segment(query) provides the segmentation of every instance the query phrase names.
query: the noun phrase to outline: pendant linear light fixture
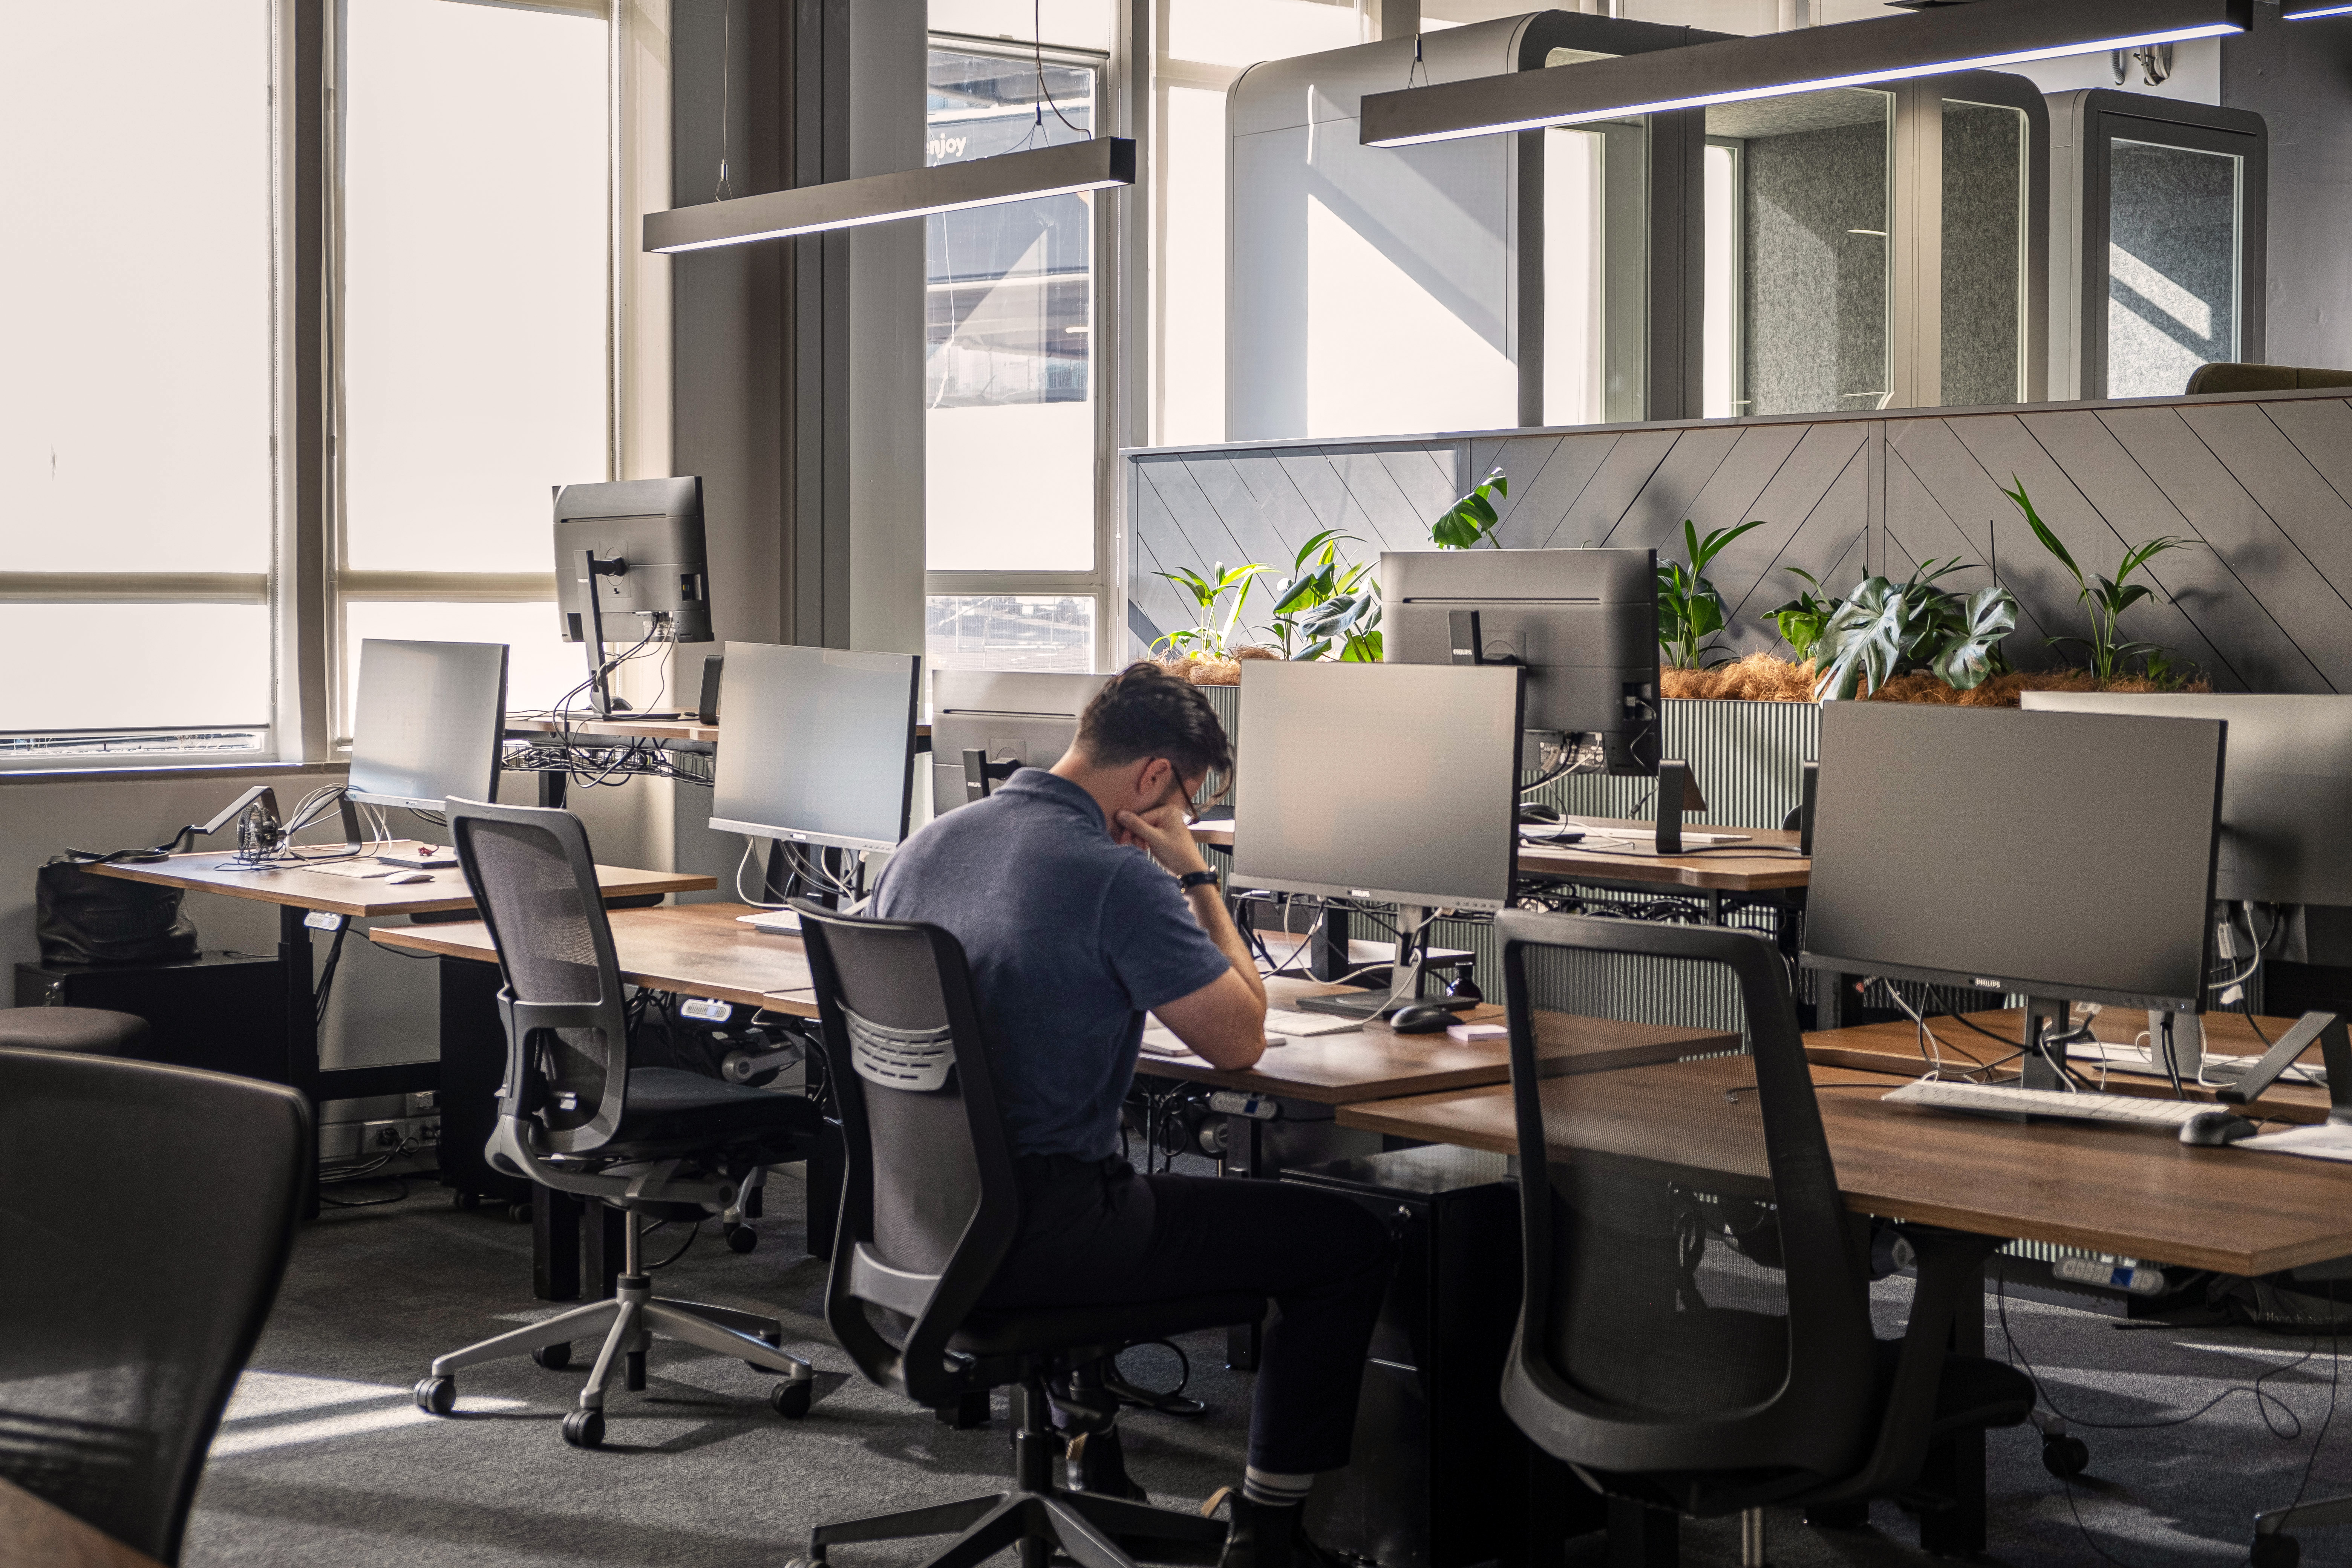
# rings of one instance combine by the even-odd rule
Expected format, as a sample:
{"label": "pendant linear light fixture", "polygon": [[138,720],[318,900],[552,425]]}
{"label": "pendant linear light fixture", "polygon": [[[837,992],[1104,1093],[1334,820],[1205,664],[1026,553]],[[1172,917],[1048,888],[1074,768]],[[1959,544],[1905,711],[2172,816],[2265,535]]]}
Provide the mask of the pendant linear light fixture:
{"label": "pendant linear light fixture", "polygon": [[2242,32],[2251,25],[2251,0],[1975,0],[1936,6],[1912,15],[1714,41],[1570,65],[1368,95],[1361,100],[1361,143],[1391,148],[1986,68],[2079,54],[2095,54]]}
{"label": "pendant linear light fixture", "polygon": [[2352,3],[2338,3],[2335,4],[2323,4],[2308,9],[2284,11],[2284,19],[2288,21],[2315,19],[2352,15]]}
{"label": "pendant linear light fixture", "polygon": [[644,219],[643,247],[647,253],[672,254],[813,234],[1029,199],[1134,184],[1135,142],[1126,138],[1099,137],[1038,149],[801,187],[649,214]]}

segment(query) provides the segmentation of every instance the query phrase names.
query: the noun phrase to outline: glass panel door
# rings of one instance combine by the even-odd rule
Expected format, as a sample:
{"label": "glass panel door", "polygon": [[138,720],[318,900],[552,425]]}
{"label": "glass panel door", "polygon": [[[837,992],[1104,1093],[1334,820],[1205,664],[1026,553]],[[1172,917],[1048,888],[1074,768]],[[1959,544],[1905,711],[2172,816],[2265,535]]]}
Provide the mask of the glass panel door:
{"label": "glass panel door", "polygon": [[1543,133],[1544,424],[1560,425],[1638,421],[1645,417],[1648,229],[1647,122],[1636,120],[1550,128]]}
{"label": "glass panel door", "polygon": [[1872,409],[1885,406],[1890,395],[1889,300],[1893,94],[1868,89],[1841,89],[1708,108],[1706,115],[1710,186],[1706,276],[1739,279],[1734,306],[1707,310],[1706,384],[1711,403],[1731,389],[1730,408],[1706,407],[1707,414],[1764,415]]}
{"label": "glass panel door", "polygon": [[1944,99],[1941,103],[1940,402],[1945,406],[2007,405],[2026,399],[2028,188],[2029,121],[2022,109]]}
{"label": "glass panel door", "polygon": [[2240,358],[2242,157],[2221,153],[2116,137],[2110,142],[2108,195],[2106,396],[2178,395],[2200,364]]}

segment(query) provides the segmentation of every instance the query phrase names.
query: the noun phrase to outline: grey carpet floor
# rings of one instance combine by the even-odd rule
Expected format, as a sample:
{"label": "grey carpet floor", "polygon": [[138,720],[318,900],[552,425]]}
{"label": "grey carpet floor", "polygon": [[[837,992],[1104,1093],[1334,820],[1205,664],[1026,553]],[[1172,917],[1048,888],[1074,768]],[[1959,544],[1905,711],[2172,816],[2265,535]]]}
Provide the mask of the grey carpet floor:
{"label": "grey carpet floor", "polygon": [[[761,1400],[772,1380],[739,1363],[667,1342],[655,1347],[646,1391],[611,1396],[605,1448],[572,1450],[555,1430],[582,1378],[512,1360],[467,1373],[456,1417],[435,1420],[414,1408],[409,1391],[433,1356],[554,1310],[530,1295],[530,1229],[488,1211],[457,1212],[427,1175],[405,1202],[330,1211],[304,1231],[278,1302],[215,1444],[186,1542],[189,1567],[666,1564],[769,1568],[800,1553],[812,1523],[997,1490],[1009,1465],[1003,1403],[988,1428],[957,1432],[856,1378],[821,1323],[823,1266],[806,1257],[800,1184],[777,1177],[757,1251],[738,1257],[719,1244],[713,1226],[655,1279],[660,1293],[772,1312],[785,1323],[787,1347],[817,1365],[818,1400],[806,1421],[780,1420]],[[2069,1488],[2044,1473],[2030,1427],[1990,1436],[1991,1557],[2014,1565],[2123,1563],[2137,1568],[2242,1563],[2252,1511],[2294,1497],[2335,1397],[2330,1344],[2236,1328],[2120,1331],[2091,1314],[2011,1300],[2007,1329],[2059,1406],[2092,1445],[2092,1474]],[[1193,1503],[1240,1476],[1250,1378],[1225,1370],[1216,1335],[1188,1341],[1193,1391],[1213,1408],[1194,1422],[1132,1412],[1121,1423],[1133,1473],[1161,1502]],[[1791,1515],[1775,1518],[1773,1559],[1784,1568],[1922,1562],[1911,1521],[1882,1503],[1866,1531],[1810,1531]],[[2352,1491],[2352,1411],[2342,1414],[2311,1470],[2309,1496]],[[1737,1562],[1735,1528],[1719,1521],[1685,1526],[1685,1558],[1695,1564]],[[898,1568],[922,1561],[920,1545],[841,1550],[836,1568]],[[2352,1562],[2352,1527],[2305,1532],[2305,1563]],[[1900,1321],[1905,1286],[1881,1286],[1881,1319]],[[1588,1538],[1570,1560],[1598,1563],[1599,1541]],[[654,1258],[676,1244],[675,1228],[648,1243]],[[384,1195],[380,1186],[341,1189],[344,1198]]]}

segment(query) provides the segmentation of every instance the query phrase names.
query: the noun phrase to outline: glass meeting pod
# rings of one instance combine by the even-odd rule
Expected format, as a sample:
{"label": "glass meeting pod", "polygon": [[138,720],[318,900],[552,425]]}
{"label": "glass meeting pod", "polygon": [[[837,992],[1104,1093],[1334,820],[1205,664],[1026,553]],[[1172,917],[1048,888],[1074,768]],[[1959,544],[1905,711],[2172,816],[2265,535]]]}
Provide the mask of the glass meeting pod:
{"label": "glass meeting pod", "polygon": [[2053,310],[2051,396],[2090,399],[2180,395],[2192,371],[2204,363],[2263,361],[2268,128],[2256,112],[2106,89],[2083,89],[2049,98],[2053,139],[2051,296]]}
{"label": "glass meeting pod", "polygon": [[1696,111],[1391,149],[1360,145],[1358,106],[1362,94],[1681,47],[1717,37],[1696,30],[1554,10],[1253,66],[1228,90],[1227,438],[1340,437],[1680,417],[1685,416],[1686,258],[1680,237],[1696,177]]}
{"label": "glass meeting pod", "polygon": [[2047,117],[2041,93],[2027,78],[1974,71],[1878,89],[1841,89],[1710,107],[1705,110],[1699,403],[1705,417],[2020,403],[2045,396]]}

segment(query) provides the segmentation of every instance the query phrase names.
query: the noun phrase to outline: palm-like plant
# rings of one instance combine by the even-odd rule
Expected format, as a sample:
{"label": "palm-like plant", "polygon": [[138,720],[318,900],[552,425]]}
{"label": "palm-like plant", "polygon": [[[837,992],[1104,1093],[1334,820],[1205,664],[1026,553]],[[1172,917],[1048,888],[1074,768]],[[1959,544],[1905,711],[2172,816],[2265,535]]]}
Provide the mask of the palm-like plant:
{"label": "palm-like plant", "polygon": [[1720,593],[1704,574],[1706,566],[1740,535],[1764,523],[1757,520],[1699,536],[1691,519],[1684,524],[1687,564],[1662,562],[1657,569],[1659,640],[1671,666],[1693,670],[1727,662],[1728,656],[1709,640],[1727,625],[1727,612]]}
{"label": "palm-like plant", "polygon": [[[1156,644],[1194,657],[1225,657],[1255,579],[1266,569],[1261,564],[1250,563],[1229,569],[1218,562],[1207,576],[1189,567],[1156,574],[1182,589],[1195,603],[1199,619],[1195,626],[1164,634]],[[1225,595],[1239,590],[1220,620],[1219,604]]]}
{"label": "palm-like plant", "polygon": [[2160,681],[2171,674],[2170,652],[2159,644],[2125,640],[2119,629],[2120,614],[2155,592],[2148,584],[2130,584],[2126,580],[2158,554],[2200,542],[2183,536],[2159,536],[2126,549],[2120,569],[2113,578],[2095,574],[2086,575],[2053,531],[2040,519],[2021,481],[2012,476],[2013,488],[2002,491],[2020,509],[2041,544],[2066,569],[2078,585],[2078,602],[2085,606],[2091,620],[2091,637],[2063,636],[2047,639],[2052,646],[2076,644],[2086,651],[2093,674],[2102,681],[2113,679],[2131,658],[2142,658]]}

